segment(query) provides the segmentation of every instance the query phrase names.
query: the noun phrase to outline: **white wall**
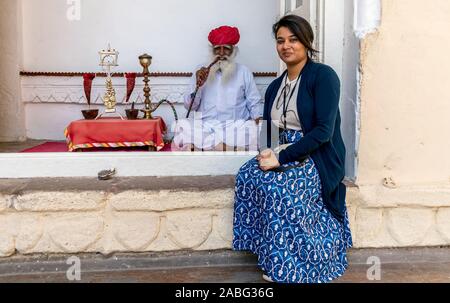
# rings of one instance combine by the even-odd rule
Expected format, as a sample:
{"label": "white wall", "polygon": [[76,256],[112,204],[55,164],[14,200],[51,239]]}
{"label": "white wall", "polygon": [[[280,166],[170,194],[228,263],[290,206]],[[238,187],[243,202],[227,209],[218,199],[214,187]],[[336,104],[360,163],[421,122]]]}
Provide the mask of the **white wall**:
{"label": "white wall", "polygon": [[249,66],[251,70],[257,72],[275,71],[279,68],[270,27],[278,18],[278,0],[189,0],[80,0],[81,13],[79,21],[68,21],[67,12],[70,7],[65,0],[23,0],[23,11],[24,69],[31,71],[99,71],[97,51],[106,47],[108,42],[120,52],[119,71],[141,71],[137,57],[146,51],[154,57],[152,71],[190,71],[198,64],[208,60],[207,35],[212,28],[225,24],[237,26],[241,32],[240,54],[237,60]]}

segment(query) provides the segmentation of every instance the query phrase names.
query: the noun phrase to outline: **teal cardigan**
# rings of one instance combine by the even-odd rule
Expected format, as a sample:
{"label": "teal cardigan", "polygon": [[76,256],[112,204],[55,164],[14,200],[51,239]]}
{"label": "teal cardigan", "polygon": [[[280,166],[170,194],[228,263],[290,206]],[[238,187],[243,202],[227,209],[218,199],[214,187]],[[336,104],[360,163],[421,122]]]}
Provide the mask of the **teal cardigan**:
{"label": "teal cardigan", "polygon": [[[297,108],[304,136],[301,140],[279,153],[278,158],[281,165],[294,161],[300,161],[308,156],[312,158],[319,172],[322,184],[322,193],[325,206],[336,218],[342,221],[345,214],[345,202],[346,188],[342,181],[345,175],[345,148],[340,129],[341,120],[339,108],[340,90],[340,81],[334,70],[329,66],[315,62],[309,59],[303,70],[297,101]],[[275,127],[271,122],[271,110],[285,74],[286,70],[282,76],[273,81],[269,86],[265,94],[264,119],[267,123],[267,146],[271,147],[271,127]]]}

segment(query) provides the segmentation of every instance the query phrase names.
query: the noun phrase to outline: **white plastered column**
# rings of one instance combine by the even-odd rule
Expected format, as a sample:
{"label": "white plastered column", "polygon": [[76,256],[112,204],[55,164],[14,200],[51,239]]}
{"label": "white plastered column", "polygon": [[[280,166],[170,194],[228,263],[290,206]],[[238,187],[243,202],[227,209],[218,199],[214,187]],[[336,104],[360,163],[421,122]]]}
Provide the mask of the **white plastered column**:
{"label": "white plastered column", "polygon": [[0,142],[21,141],[26,140],[25,132],[23,104],[22,104],[20,95],[20,76],[19,74],[21,65],[22,53],[21,10],[21,0],[2,0],[0,4]]}

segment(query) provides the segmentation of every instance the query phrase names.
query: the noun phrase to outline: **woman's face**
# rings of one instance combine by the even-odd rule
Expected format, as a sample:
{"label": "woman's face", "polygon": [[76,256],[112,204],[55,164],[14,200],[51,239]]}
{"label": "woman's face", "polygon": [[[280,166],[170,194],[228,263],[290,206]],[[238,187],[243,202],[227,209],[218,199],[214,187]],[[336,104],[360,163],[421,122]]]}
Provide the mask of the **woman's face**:
{"label": "woman's face", "polygon": [[282,61],[286,63],[288,66],[292,65],[296,65],[303,61],[307,59],[307,50],[297,37],[286,27],[280,27],[278,31],[276,36],[277,44],[277,51],[279,56]]}

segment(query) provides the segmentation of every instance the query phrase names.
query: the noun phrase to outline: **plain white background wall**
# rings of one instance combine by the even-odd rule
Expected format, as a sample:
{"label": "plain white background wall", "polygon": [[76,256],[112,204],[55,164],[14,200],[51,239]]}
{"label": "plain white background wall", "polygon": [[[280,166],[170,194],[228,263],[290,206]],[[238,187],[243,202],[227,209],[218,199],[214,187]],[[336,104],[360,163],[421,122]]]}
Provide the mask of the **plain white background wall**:
{"label": "plain white background wall", "polygon": [[81,13],[79,21],[69,21],[66,14],[71,5],[65,0],[23,0],[23,11],[24,71],[99,71],[97,52],[106,47],[108,42],[120,52],[118,71],[141,71],[137,57],[146,52],[153,56],[152,71],[170,72],[179,71],[189,72],[197,65],[209,60],[207,35],[212,28],[225,24],[237,26],[241,32],[240,52],[238,61],[247,65],[253,72],[264,72],[277,71],[279,62],[274,47],[274,40],[271,33],[271,25],[277,20],[279,12],[279,0],[163,0],[80,0]]}

